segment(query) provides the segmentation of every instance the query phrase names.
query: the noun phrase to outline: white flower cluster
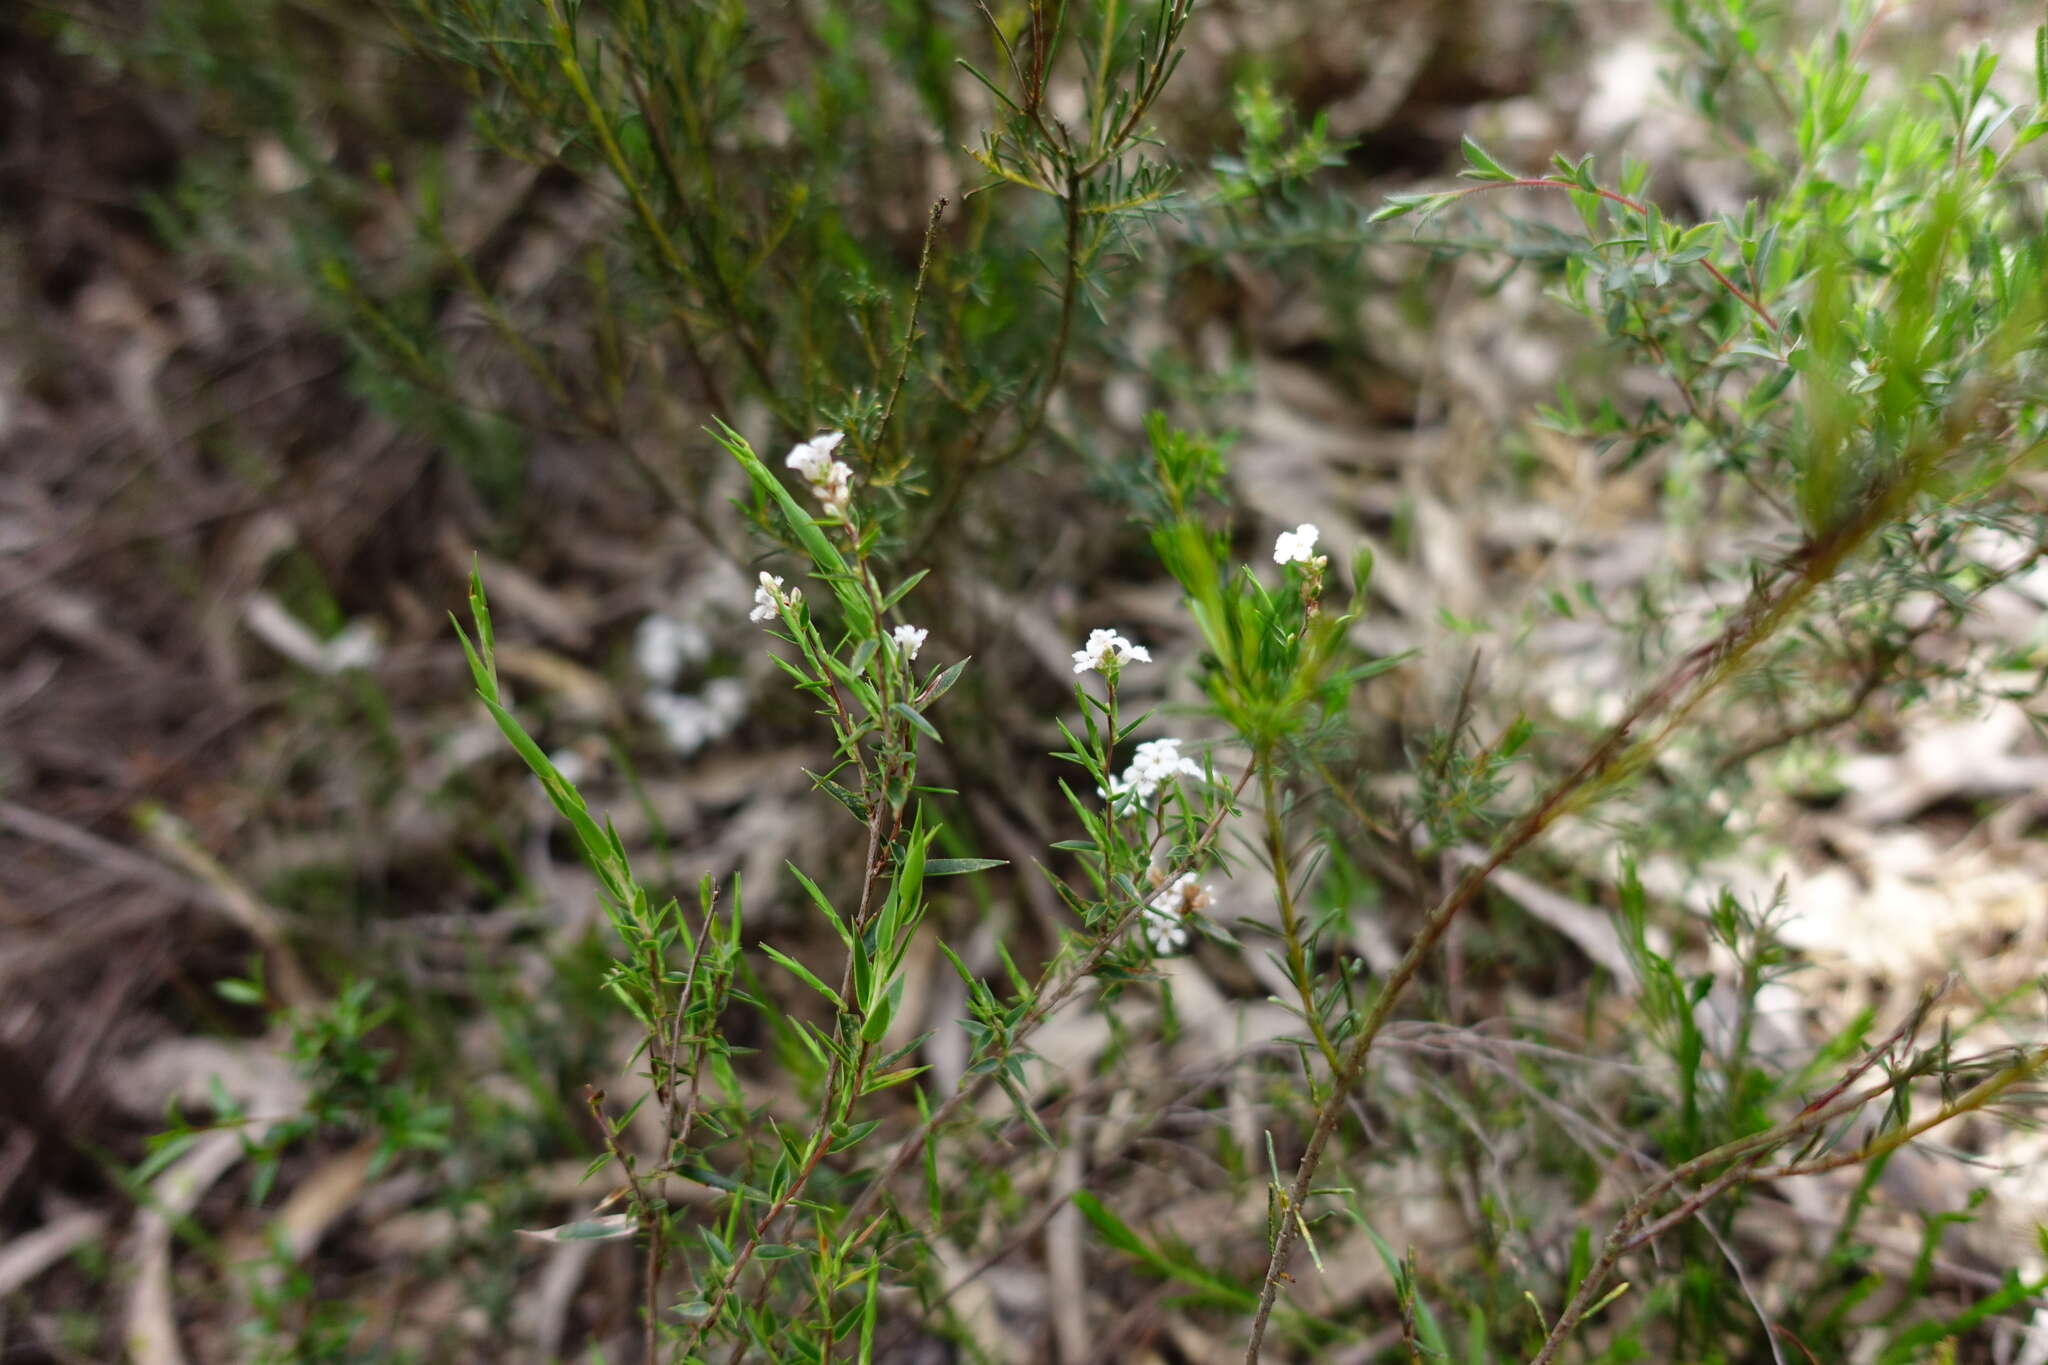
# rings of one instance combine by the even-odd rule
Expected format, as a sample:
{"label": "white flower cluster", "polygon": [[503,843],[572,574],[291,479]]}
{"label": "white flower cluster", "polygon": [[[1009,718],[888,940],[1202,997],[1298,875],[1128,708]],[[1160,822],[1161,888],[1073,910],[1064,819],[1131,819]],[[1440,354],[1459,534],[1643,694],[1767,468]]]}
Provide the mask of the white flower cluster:
{"label": "white flower cluster", "polygon": [[1113,779],[1107,795],[1123,805],[1138,805],[1149,803],[1162,786],[1184,776],[1201,779],[1207,776],[1202,766],[1180,753],[1180,741],[1171,737],[1141,742],[1134,752],[1132,761],[1120,777]]}
{"label": "white flower cluster", "polygon": [[783,590],[783,578],[761,571],[754,595],[754,606],[749,613],[749,620],[757,622],[765,622],[776,618],[784,608],[792,608],[803,600],[801,589]]}
{"label": "white flower cluster", "polygon": [[830,432],[799,444],[792,449],[785,461],[787,467],[799,474],[830,514],[843,517],[850,507],[852,471],[847,464],[832,458],[832,453],[844,439],[844,432]]}
{"label": "white flower cluster", "polygon": [[1314,548],[1319,537],[1319,530],[1314,524],[1304,523],[1291,532],[1283,532],[1277,537],[1273,552],[1273,559],[1277,564],[1284,565],[1292,563],[1307,566],[1314,564],[1317,558]]}
{"label": "white flower cluster", "polygon": [[915,661],[929,633],[927,629],[904,624],[893,628],[891,639],[904,655],[906,661]]}
{"label": "white flower cluster", "polygon": [[1189,940],[1185,917],[1204,910],[1213,900],[1210,889],[1199,882],[1194,873],[1186,873],[1174,880],[1148,902],[1141,918],[1141,929],[1155,956],[1177,954],[1185,949]]}
{"label": "white flower cluster", "polygon": [[[636,629],[633,645],[633,664],[648,686],[639,699],[639,711],[659,729],[673,751],[690,755],[731,732],[744,719],[750,701],[747,686],[736,677],[708,680],[696,696],[681,691],[676,686],[678,679],[705,662],[713,648],[703,628],[662,612],[645,617]],[[763,619],[762,600],[768,601],[766,616],[774,616],[781,580],[763,573],[754,619]],[[592,770],[587,760],[567,750],[556,765],[573,784]],[[793,601],[797,595],[793,590],[785,600]]]}
{"label": "white flower cluster", "polygon": [[1074,672],[1078,674],[1093,670],[1110,673],[1130,662],[1151,662],[1149,651],[1144,647],[1135,645],[1116,632],[1105,628],[1092,631],[1083,649],[1073,652]]}

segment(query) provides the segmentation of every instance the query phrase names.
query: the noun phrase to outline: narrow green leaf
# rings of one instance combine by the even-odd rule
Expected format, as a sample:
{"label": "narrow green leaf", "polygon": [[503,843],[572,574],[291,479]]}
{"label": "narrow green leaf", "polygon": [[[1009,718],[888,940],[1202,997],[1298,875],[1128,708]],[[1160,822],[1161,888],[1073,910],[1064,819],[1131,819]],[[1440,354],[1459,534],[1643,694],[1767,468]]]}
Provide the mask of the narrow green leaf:
{"label": "narrow green leaf", "polygon": [[925,875],[929,877],[961,875],[1009,865],[1007,860],[984,858],[943,858],[928,860],[925,865]]}
{"label": "narrow green leaf", "polygon": [[883,1073],[870,1077],[863,1089],[863,1094],[870,1094],[897,1085],[914,1078],[931,1068],[927,1066],[916,1066]]}
{"label": "narrow green leaf", "polygon": [[916,729],[936,743],[943,743],[940,734],[927,719],[906,703],[897,702],[892,704],[892,711],[908,722]]}
{"label": "narrow green leaf", "polygon": [[1487,181],[1511,181],[1517,178],[1492,158],[1468,133],[1461,140],[1461,149],[1468,166],[1461,176]]}
{"label": "narrow green leaf", "polygon": [[882,607],[885,611],[895,606],[918,584],[930,573],[930,569],[920,569],[887,594],[882,601]]}
{"label": "narrow green leaf", "polygon": [[785,861],[785,866],[804,888],[814,903],[827,918],[844,943],[851,947],[850,932],[843,919],[820,888],[794,863]]}
{"label": "narrow green leaf", "polygon": [[1388,196],[1386,202],[1367,219],[1368,223],[1376,223],[1393,220],[1435,206],[1443,196],[1431,194],[1394,194]]}
{"label": "narrow green leaf", "polygon": [[1094,1194],[1085,1190],[1077,1190],[1070,1196],[1072,1201],[1107,1244],[1118,1250],[1149,1259],[1149,1252],[1140,1238]]}
{"label": "narrow green leaf", "polygon": [[566,1224],[546,1229],[520,1229],[519,1235],[537,1240],[556,1243],[621,1240],[633,1236],[638,1227],[633,1214],[621,1213]]}
{"label": "narrow green leaf", "polygon": [[813,989],[840,1011],[846,1008],[845,1003],[836,991],[829,987],[807,968],[772,945],[762,943],[761,951]]}
{"label": "narrow green leaf", "polygon": [[971,657],[960,660],[944,669],[924,690],[920,695],[919,700],[920,705],[928,705],[942,697],[953,688],[961,676]]}
{"label": "narrow green leaf", "polygon": [[866,801],[859,795],[848,788],[818,773],[804,768],[805,774],[812,779],[814,786],[830,795],[859,820],[865,822],[870,814]]}
{"label": "narrow green leaf", "polygon": [[872,1262],[864,1271],[867,1279],[866,1291],[861,1307],[859,1342],[857,1365],[873,1365],[875,1332],[879,1316],[880,1265]]}

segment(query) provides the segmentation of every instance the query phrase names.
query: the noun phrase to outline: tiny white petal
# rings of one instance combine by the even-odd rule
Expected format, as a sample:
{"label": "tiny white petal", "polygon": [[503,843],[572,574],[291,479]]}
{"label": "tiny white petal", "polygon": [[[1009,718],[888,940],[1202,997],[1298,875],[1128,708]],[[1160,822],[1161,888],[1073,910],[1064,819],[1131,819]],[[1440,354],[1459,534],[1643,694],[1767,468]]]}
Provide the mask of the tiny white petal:
{"label": "tiny white petal", "polygon": [[1315,545],[1319,537],[1319,530],[1314,524],[1304,523],[1291,532],[1283,532],[1276,538],[1273,556],[1275,562],[1281,564],[1296,563],[1307,564],[1313,559]]}
{"label": "tiny white petal", "polygon": [[749,615],[750,621],[763,622],[776,618],[784,601],[793,604],[800,598],[800,593],[793,591],[786,594],[782,591],[783,578],[762,571],[759,576],[759,583],[754,594],[754,606]]}
{"label": "tiny white petal", "polygon": [[1180,740],[1171,738],[1141,742],[1134,751],[1129,765],[1121,776],[1113,779],[1106,795],[1126,808],[1149,803],[1164,785],[1184,777],[1204,779],[1208,776],[1199,764],[1179,751]]}
{"label": "tiny white petal", "polygon": [[785,465],[813,484],[824,480],[830,467],[835,463],[831,458],[831,453],[844,439],[844,432],[830,432],[801,443],[792,448],[785,460]]}
{"label": "tiny white petal", "polygon": [[1132,644],[1128,639],[1110,629],[1097,629],[1092,631],[1083,649],[1073,652],[1075,673],[1104,669],[1105,664],[1113,660],[1118,666],[1130,662],[1151,662],[1150,652],[1145,647]]}
{"label": "tiny white petal", "polygon": [[895,627],[892,633],[892,639],[908,661],[916,659],[928,635],[928,630],[905,624]]}

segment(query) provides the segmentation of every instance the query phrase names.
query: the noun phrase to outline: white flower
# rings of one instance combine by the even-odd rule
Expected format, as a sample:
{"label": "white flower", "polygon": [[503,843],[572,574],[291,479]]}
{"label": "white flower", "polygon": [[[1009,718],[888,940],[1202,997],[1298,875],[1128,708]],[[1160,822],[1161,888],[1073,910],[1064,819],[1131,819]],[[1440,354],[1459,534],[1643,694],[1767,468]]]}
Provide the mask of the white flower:
{"label": "white flower", "polygon": [[1147,803],[1163,785],[1184,776],[1200,779],[1206,776],[1204,769],[1179,751],[1180,741],[1171,737],[1141,743],[1134,752],[1132,761],[1121,777],[1113,779],[1108,795],[1126,805]]}
{"label": "white flower", "polygon": [[782,590],[783,578],[762,571],[759,576],[759,583],[754,594],[755,605],[749,613],[750,621],[763,622],[774,619],[786,607],[793,607],[802,600],[801,589],[791,589],[786,592]]}
{"label": "white flower", "polygon": [[1078,674],[1092,670],[1108,672],[1131,661],[1151,663],[1151,656],[1145,647],[1133,645],[1129,640],[1106,628],[1092,631],[1083,649],[1073,652],[1074,672]]}
{"label": "white flower", "polygon": [[844,462],[832,461],[827,468],[824,479],[812,481],[811,487],[828,511],[841,516],[845,514],[850,504],[852,471]]}
{"label": "white flower", "polygon": [[1291,532],[1282,532],[1276,539],[1273,556],[1275,562],[1282,565],[1293,563],[1308,565],[1315,559],[1314,548],[1319,536],[1318,528],[1314,524],[1304,523]]}
{"label": "white flower", "polygon": [[830,432],[799,444],[792,449],[785,461],[786,466],[797,473],[808,482],[815,484],[823,480],[832,461],[831,454],[844,439],[843,432]]}
{"label": "white flower", "polygon": [[1212,896],[1208,887],[1199,883],[1194,873],[1185,873],[1148,901],[1141,919],[1141,928],[1155,956],[1179,953],[1186,947],[1189,938],[1184,916],[1200,911],[1211,903]]}
{"label": "white flower", "polygon": [[928,630],[905,624],[895,627],[892,633],[892,639],[907,661],[915,661],[928,635]]}
{"label": "white flower", "polygon": [[831,453],[844,439],[844,432],[830,432],[794,446],[784,463],[805,480],[811,491],[831,513],[843,516],[850,505],[852,469],[844,463],[831,458]]}
{"label": "white flower", "polygon": [[663,613],[653,613],[643,619],[636,630],[633,651],[636,668],[647,681],[657,687],[667,687],[673,683],[684,667],[701,661],[709,653],[710,643],[703,631],[694,625]]}

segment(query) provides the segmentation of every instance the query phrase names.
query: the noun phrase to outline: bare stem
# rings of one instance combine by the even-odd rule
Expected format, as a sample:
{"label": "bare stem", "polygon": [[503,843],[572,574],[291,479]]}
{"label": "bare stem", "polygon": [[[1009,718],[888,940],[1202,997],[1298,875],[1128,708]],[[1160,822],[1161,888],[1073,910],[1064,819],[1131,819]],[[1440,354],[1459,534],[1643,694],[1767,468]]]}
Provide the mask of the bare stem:
{"label": "bare stem", "polygon": [[948,199],[941,197],[932,204],[920,254],[901,351],[898,369],[874,439],[874,445],[878,451],[882,446],[906,380],[917,332],[917,319],[933,246]]}

